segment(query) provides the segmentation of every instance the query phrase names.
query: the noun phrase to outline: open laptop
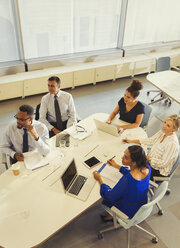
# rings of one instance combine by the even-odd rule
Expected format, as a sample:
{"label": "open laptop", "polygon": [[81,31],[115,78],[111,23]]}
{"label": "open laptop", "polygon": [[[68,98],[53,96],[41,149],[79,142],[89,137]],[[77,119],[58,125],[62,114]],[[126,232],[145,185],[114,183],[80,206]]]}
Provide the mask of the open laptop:
{"label": "open laptop", "polygon": [[66,193],[69,194],[74,197],[84,201],[87,199],[95,184],[95,181],[93,177],[88,178],[88,177],[81,175],[79,175],[78,176],[74,158],[73,158],[68,167],[62,175],[61,177],[62,183],[64,187]]}
{"label": "open laptop", "polygon": [[116,126],[109,124],[106,123],[98,120],[96,119],[94,119],[95,123],[97,129],[112,135],[118,137],[119,135],[118,131]]}

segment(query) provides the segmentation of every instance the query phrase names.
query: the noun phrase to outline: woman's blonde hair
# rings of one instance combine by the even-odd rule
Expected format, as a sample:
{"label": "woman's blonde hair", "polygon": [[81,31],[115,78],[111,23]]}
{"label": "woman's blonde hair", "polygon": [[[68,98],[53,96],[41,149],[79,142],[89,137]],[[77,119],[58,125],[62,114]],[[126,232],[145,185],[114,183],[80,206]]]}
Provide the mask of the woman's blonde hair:
{"label": "woman's blonde hair", "polygon": [[167,120],[172,120],[173,122],[173,126],[175,129],[179,129],[180,125],[180,116],[176,114],[174,115],[169,116],[168,115]]}

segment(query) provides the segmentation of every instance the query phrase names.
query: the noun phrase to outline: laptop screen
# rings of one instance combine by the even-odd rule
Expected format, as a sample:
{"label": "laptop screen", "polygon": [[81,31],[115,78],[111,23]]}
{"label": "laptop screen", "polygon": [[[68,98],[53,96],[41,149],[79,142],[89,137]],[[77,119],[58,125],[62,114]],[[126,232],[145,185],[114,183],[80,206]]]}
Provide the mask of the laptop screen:
{"label": "laptop screen", "polygon": [[77,172],[74,159],[72,161],[62,176],[62,180],[65,190],[69,189],[68,188],[68,187],[76,174],[77,174]]}

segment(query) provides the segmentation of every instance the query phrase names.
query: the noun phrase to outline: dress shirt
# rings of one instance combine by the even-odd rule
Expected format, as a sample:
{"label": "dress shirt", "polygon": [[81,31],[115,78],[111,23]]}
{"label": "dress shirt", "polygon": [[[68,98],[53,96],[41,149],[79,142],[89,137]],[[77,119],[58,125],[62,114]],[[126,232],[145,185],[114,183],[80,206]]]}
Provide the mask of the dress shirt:
{"label": "dress shirt", "polygon": [[[3,152],[14,158],[15,153],[22,153],[23,151],[23,138],[24,130],[22,127],[21,129],[17,128],[17,123],[15,122],[9,125],[3,138],[3,143],[4,149],[3,147]],[[49,135],[47,127],[45,125],[38,121],[32,120],[32,125],[34,126],[39,137],[40,138],[36,141],[32,135],[28,132],[28,145],[29,151],[35,150],[37,148],[39,152],[43,155],[47,155],[50,151],[49,139]]]}
{"label": "dress shirt", "polygon": [[[67,128],[73,125],[76,121],[76,113],[73,99],[71,94],[68,93],[60,90],[59,91],[57,95],[57,98],[59,105],[60,108],[62,121],[67,121]],[[51,122],[56,122],[56,117],[54,105],[54,94],[51,94],[49,93],[42,97],[40,109],[40,121],[46,125],[50,131],[53,127],[50,123]]]}
{"label": "dress shirt", "polygon": [[158,132],[150,138],[140,139],[140,144],[150,145],[152,146],[149,154],[148,154],[150,158],[150,163],[153,169],[159,170],[161,175],[168,176],[171,170],[177,159],[179,152],[179,144],[178,139],[175,133],[166,137],[161,144],[161,141],[165,135],[161,130]]}

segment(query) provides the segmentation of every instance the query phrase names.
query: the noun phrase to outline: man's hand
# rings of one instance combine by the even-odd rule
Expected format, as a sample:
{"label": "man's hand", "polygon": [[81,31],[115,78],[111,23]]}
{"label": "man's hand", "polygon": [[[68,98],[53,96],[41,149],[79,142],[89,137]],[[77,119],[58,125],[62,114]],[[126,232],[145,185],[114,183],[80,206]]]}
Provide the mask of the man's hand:
{"label": "man's hand", "polygon": [[37,139],[38,141],[39,137],[34,126],[30,124],[31,125],[26,125],[26,127],[29,133],[33,136],[36,141]]}
{"label": "man's hand", "polygon": [[24,161],[24,155],[21,153],[15,153],[14,158],[18,161]]}
{"label": "man's hand", "polygon": [[105,122],[108,124],[111,124],[111,121],[109,120]]}
{"label": "man's hand", "polygon": [[61,131],[57,129],[55,127],[51,129],[54,133],[55,135],[61,132]]}

